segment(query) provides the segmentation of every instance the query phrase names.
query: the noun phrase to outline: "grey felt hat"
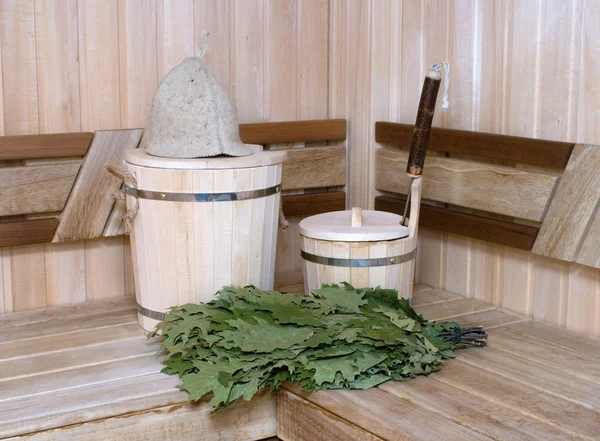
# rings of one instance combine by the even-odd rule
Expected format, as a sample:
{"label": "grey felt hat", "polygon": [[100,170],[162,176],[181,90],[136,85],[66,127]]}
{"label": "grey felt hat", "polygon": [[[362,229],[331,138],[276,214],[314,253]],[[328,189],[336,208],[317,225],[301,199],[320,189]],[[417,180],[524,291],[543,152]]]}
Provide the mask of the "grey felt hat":
{"label": "grey felt hat", "polygon": [[257,149],[240,141],[236,110],[223,89],[201,60],[206,49],[202,49],[198,56],[186,58],[183,62],[171,70],[160,83],[155,93],[145,133],[147,137],[145,141],[147,153],[154,156],[176,158],[190,158],[211,157],[219,155],[242,156],[251,154]]}

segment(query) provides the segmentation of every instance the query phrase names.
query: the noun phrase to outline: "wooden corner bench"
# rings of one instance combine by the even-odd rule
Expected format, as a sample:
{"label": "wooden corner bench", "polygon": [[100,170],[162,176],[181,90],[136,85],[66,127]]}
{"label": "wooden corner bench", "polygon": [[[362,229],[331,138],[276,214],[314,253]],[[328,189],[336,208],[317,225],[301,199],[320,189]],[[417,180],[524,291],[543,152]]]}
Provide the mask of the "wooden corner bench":
{"label": "wooden corner bench", "polygon": [[[439,440],[539,439],[543,440],[598,439],[600,422],[600,339],[581,337],[551,326],[533,322],[527,317],[501,310],[482,302],[422,286],[415,286],[414,307],[428,319],[455,320],[464,325],[484,325],[489,332],[489,348],[460,351],[456,360],[448,361],[440,372],[404,383],[390,382],[368,391],[327,391],[304,393],[292,385],[275,394],[266,392],[249,402],[241,402],[224,412],[212,416],[205,407],[206,401],[195,404],[187,403],[187,392],[177,391],[178,378],[162,374],[157,339],[148,340],[137,324],[134,301],[128,298],[117,300],[0,315],[0,439],[55,440],[144,440],[259,440],[276,436],[285,441],[390,440]],[[281,291],[302,291],[302,285],[278,286]]]}

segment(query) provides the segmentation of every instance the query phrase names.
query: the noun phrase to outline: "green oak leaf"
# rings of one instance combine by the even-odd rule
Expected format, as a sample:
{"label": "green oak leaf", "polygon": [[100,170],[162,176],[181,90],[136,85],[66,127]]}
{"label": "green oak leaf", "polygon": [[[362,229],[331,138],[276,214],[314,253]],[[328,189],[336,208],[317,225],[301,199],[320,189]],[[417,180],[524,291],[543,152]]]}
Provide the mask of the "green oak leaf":
{"label": "green oak leaf", "polygon": [[342,310],[351,312],[360,313],[359,307],[367,303],[367,300],[364,299],[364,295],[353,289],[341,289],[338,287],[324,285],[321,289],[313,290],[313,294],[322,299],[331,306],[337,307]]}

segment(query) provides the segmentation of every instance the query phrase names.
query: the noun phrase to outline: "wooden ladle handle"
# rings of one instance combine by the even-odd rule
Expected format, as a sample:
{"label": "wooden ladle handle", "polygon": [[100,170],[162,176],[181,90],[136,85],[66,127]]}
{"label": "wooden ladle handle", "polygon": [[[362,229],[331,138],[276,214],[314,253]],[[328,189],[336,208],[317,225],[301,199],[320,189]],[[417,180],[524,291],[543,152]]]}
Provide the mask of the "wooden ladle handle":
{"label": "wooden ladle handle", "polygon": [[417,177],[421,175],[423,170],[428,143],[437,97],[441,81],[441,72],[433,69],[428,72],[424,82],[413,133],[413,138],[407,166],[407,174],[412,177]]}

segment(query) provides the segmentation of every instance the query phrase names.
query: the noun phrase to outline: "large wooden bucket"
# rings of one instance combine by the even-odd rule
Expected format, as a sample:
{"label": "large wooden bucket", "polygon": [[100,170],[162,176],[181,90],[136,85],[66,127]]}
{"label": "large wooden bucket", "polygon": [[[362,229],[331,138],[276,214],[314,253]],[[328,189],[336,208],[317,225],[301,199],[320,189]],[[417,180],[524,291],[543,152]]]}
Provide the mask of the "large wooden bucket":
{"label": "large wooden bucket", "polygon": [[338,284],[346,281],[356,288],[379,287],[398,290],[400,296],[411,300],[417,249],[417,230],[420,201],[421,178],[417,178],[413,183],[412,190],[413,195],[408,226],[401,226],[402,217],[395,214],[376,211],[363,211],[359,208],[345,211],[320,214],[302,220],[299,225],[302,240],[301,244],[305,290],[307,294],[325,284]]}
{"label": "large wooden bucket", "polygon": [[139,323],[146,330],[153,329],[169,307],[192,302],[197,303],[210,301],[218,290],[227,285],[254,285],[265,290],[273,290],[278,217],[281,191],[282,163],[286,157],[286,152],[259,152],[243,157],[220,157],[204,159],[172,159],[149,156],[142,148],[126,153],[125,163],[135,178],[135,182],[126,181],[127,205],[129,210],[138,211],[132,222],[131,240]]}

